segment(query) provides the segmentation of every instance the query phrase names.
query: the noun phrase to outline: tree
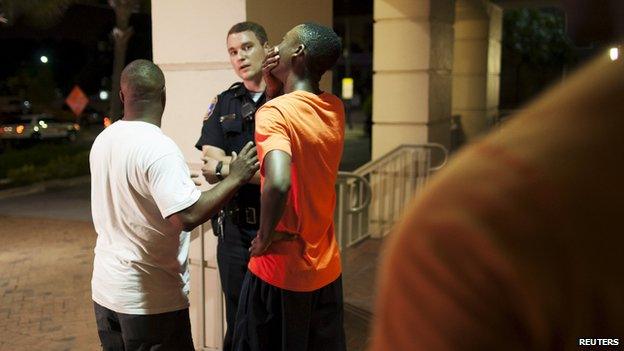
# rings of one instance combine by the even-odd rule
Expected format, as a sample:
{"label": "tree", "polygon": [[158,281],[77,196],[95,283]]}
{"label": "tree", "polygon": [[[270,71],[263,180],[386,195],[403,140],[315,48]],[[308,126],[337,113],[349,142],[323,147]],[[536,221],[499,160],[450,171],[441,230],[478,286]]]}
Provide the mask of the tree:
{"label": "tree", "polygon": [[518,55],[523,62],[535,65],[550,66],[568,62],[572,58],[573,46],[571,42],[565,34],[565,20],[563,16],[552,11],[531,9],[507,10],[504,16],[504,23],[503,44]]}
{"label": "tree", "polygon": [[30,23],[36,26],[45,27],[52,25],[60,18],[65,11],[67,7],[73,3],[73,1],[67,0],[44,1],[30,0],[4,0],[0,2],[0,13],[2,13],[4,18],[4,24],[11,25],[15,23],[19,18],[24,17]]}
{"label": "tree", "polygon": [[109,5],[114,9],[116,17],[116,25],[112,32],[112,36],[114,40],[114,50],[113,71],[111,80],[113,97],[111,100],[109,116],[115,120],[121,116],[121,101],[115,96],[120,89],[120,76],[125,64],[128,42],[134,32],[133,28],[129,24],[130,17],[133,12],[137,12],[139,8],[139,0],[109,0]]}
{"label": "tree", "polygon": [[114,49],[113,68],[111,80],[112,84],[112,96],[109,114],[113,119],[118,119],[121,115],[121,103],[116,97],[120,87],[120,76],[125,64],[128,42],[134,32],[130,24],[131,14],[138,12],[141,8],[148,10],[150,6],[150,0],[0,0],[0,16],[6,24],[13,24],[18,18],[23,17],[32,24],[41,27],[48,27],[58,22],[64,13],[71,5],[78,4],[101,6],[107,3],[115,12],[116,23],[111,33],[114,43]]}
{"label": "tree", "polygon": [[37,107],[42,106],[49,106],[54,101],[55,97],[56,83],[52,71],[48,65],[36,65],[34,66],[23,66],[12,76],[7,79],[7,84],[13,91],[17,92],[21,98],[27,97],[33,105]]}
{"label": "tree", "polygon": [[534,96],[545,87],[560,76],[563,71],[574,59],[574,47],[565,34],[565,18],[563,14],[554,9],[520,9],[505,11],[503,29],[503,71],[501,85],[501,104],[514,108],[523,103]]}

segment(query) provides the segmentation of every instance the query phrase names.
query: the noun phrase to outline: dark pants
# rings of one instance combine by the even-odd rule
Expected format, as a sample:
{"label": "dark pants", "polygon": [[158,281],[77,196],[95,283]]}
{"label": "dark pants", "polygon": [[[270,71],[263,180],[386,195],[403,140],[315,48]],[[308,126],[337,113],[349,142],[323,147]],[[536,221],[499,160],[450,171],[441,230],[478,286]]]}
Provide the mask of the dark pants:
{"label": "dark pants", "polygon": [[194,351],[188,309],[158,314],[146,315],[140,315],[117,313],[94,302],[95,315],[98,332],[102,347],[104,351]]}
{"label": "dark pants", "polygon": [[248,271],[245,278],[237,318],[237,322],[234,337],[234,351],[262,351],[266,350],[277,351],[346,351],[346,345],[343,324],[343,306],[342,283],[341,277],[321,289],[310,292],[296,292],[280,289],[265,282]]}
{"label": "dark pants", "polygon": [[227,326],[223,344],[223,351],[230,351],[232,348],[232,340],[236,317],[242,285],[247,269],[247,265],[249,261],[249,248],[251,244],[251,240],[256,236],[256,229],[250,229],[240,228],[232,223],[228,217],[224,224],[224,235],[219,238],[217,249],[217,258],[220,280],[225,299],[226,318]]}

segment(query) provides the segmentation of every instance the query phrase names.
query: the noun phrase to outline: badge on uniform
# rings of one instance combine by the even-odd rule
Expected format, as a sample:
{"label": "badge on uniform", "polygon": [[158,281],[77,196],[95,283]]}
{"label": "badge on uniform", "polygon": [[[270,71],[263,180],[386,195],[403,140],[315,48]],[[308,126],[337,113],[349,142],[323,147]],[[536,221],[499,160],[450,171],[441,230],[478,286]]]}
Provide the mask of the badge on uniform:
{"label": "badge on uniform", "polygon": [[220,117],[220,122],[223,123],[225,121],[232,121],[236,119],[236,114],[232,113],[234,114],[230,114],[226,115]]}
{"label": "badge on uniform", "polygon": [[218,96],[215,96],[214,98],[209,105],[208,109],[203,119],[204,121],[208,120],[214,111],[215,108],[218,101]]}

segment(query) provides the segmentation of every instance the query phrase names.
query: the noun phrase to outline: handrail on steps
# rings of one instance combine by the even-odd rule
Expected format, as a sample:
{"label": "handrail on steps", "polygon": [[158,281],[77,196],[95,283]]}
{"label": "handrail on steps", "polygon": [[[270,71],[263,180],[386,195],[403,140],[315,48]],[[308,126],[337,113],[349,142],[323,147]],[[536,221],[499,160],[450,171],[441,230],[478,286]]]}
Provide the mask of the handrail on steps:
{"label": "handrail on steps", "polygon": [[[352,172],[339,172],[337,182],[337,199],[335,215],[336,235],[341,249],[345,249],[371,236],[382,236],[386,234],[402,213],[406,205],[425,183],[430,175],[445,166],[448,158],[448,151],[443,145],[435,143],[429,143],[418,145],[400,145],[381,157],[369,162]],[[436,165],[431,165],[434,152],[441,152],[440,160]]]}

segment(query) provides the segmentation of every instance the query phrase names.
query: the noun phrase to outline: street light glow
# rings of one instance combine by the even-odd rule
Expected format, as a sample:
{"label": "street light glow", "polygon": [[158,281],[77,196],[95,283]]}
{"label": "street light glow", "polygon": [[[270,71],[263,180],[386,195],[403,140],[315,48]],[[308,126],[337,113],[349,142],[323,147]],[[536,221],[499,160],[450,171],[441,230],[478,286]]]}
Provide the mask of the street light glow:
{"label": "street light glow", "polygon": [[619,48],[617,47],[613,47],[609,49],[609,56],[612,61],[616,61],[619,57]]}
{"label": "street light glow", "polygon": [[103,90],[101,90],[99,94],[100,99],[104,101],[108,99],[109,97],[109,93],[107,91]]}
{"label": "street light glow", "polygon": [[40,58],[40,61],[45,64],[46,63],[48,63],[48,57],[44,55],[43,54]]}

